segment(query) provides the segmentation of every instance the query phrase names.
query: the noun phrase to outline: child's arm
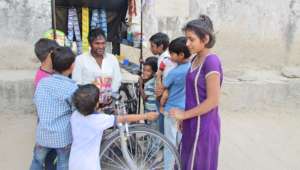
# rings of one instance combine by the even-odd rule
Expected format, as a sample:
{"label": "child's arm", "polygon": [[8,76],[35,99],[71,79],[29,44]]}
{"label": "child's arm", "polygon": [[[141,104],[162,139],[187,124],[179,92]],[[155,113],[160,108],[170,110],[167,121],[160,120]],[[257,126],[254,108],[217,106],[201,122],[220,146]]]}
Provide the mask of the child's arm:
{"label": "child's arm", "polygon": [[163,113],[164,111],[163,106],[164,108],[165,103],[167,102],[168,96],[169,94],[168,89],[164,89],[162,96],[160,100],[160,113]]}
{"label": "child's arm", "polygon": [[160,101],[160,112],[164,114],[163,107],[167,101],[169,93],[168,88],[169,90],[172,85],[173,87],[173,83],[177,80],[176,79],[177,74],[171,71],[166,77],[164,77],[162,84],[162,88],[164,89],[164,93],[161,98]]}
{"label": "child's arm", "polygon": [[160,70],[158,70],[156,76],[156,84],[155,93],[157,98],[158,98],[162,95],[163,91],[162,75],[162,71]]}
{"label": "child's arm", "polygon": [[169,94],[168,89],[164,89],[160,102],[160,105],[164,106],[167,101],[168,97]]}
{"label": "child's arm", "polygon": [[162,83],[163,71],[164,71],[166,66],[164,62],[165,61],[161,61],[160,65],[159,63],[159,68],[156,74],[156,86],[155,93],[157,98],[160,98],[163,92],[163,81]]}
{"label": "child's arm", "polygon": [[139,80],[139,91],[143,99],[144,100],[148,99],[147,98],[146,94],[145,94],[143,86],[144,86],[144,83],[142,77],[140,77]]}
{"label": "child's arm", "polygon": [[158,113],[156,112],[147,112],[149,113],[141,114],[137,114],[123,115],[117,116],[117,123],[134,122],[136,122],[142,120],[149,120],[151,121],[157,119],[158,115]]}
{"label": "child's arm", "polygon": [[80,59],[78,56],[75,60],[74,64],[74,68],[72,72],[72,78],[76,83],[80,85],[83,84],[82,67],[83,67],[82,64],[84,62],[80,61]]}

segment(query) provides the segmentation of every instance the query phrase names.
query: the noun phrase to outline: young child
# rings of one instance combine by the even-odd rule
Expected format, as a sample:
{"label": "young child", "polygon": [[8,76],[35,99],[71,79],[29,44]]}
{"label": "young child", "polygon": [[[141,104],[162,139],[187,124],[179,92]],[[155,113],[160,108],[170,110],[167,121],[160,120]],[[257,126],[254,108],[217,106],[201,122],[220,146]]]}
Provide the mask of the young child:
{"label": "young child", "polygon": [[79,87],[78,89],[74,94],[73,98],[73,102],[77,110],[73,112],[71,119],[72,133],[73,137],[73,141],[71,149],[69,164],[69,170],[101,170],[100,164],[99,151],[100,153],[102,135],[104,130],[110,128],[118,123],[131,122],[135,122],[141,120],[149,120],[151,121],[157,118],[158,114],[155,112],[151,112],[143,114],[134,114],[118,116],[110,115],[105,114],[101,112],[97,112],[99,105],[99,89],[93,84],[89,84]]}
{"label": "young child", "polygon": [[151,58],[151,57],[147,59],[146,60],[143,65],[143,72],[141,77],[140,78],[140,92],[142,97],[144,101],[144,112],[156,112],[157,110],[156,105],[155,88],[155,75],[157,71],[157,58]]}
{"label": "young child", "polygon": [[[143,65],[143,72],[141,77],[140,78],[140,93],[143,99],[144,107],[144,113],[149,112],[156,112],[157,110],[156,102],[155,89],[155,75],[157,71],[157,58],[155,57],[150,57],[148,58],[147,58]],[[159,128],[158,125],[152,123],[152,122],[149,124],[153,125],[154,128],[157,129]]]}
{"label": "young child", "polygon": [[[158,68],[160,68],[157,73],[157,87],[160,87],[160,89],[162,85],[162,81],[163,77],[166,77],[170,70],[172,70],[176,65],[176,63],[171,61],[170,59],[170,55],[168,51],[169,43],[169,38],[167,34],[159,32],[151,36],[149,40],[150,42],[150,49],[153,54],[158,56],[158,60],[157,64]],[[158,94],[158,97],[162,96],[160,95],[162,94]]]}
{"label": "young child", "polygon": [[72,138],[70,122],[70,118],[72,113],[72,107],[71,97],[76,89],[78,88],[74,80],[67,77],[72,73],[75,56],[70,48],[60,47],[53,50],[51,57],[54,73],[53,75],[42,79],[37,86],[34,96],[34,102],[36,106],[38,118],[38,122],[36,132],[36,143],[34,149],[33,158],[30,170],[42,170],[44,166],[45,157],[51,150],[55,150],[57,154],[57,170],[68,170],[68,160]]}
{"label": "young child", "polygon": [[39,60],[41,63],[41,65],[37,71],[35,76],[34,83],[35,87],[36,87],[38,83],[42,78],[47,77],[53,73],[51,57],[51,53],[54,49],[59,47],[58,43],[56,41],[44,38],[40,38],[35,44],[35,48],[34,49],[36,56]]}
{"label": "young child", "polygon": [[[51,58],[51,54],[54,49],[59,47],[58,43],[56,41],[44,38],[41,38],[36,42],[34,47],[34,51],[41,64],[39,68],[36,72],[36,74],[34,80],[34,85],[35,89],[38,83],[41,79],[49,76],[53,74],[52,63]],[[49,152],[45,160],[45,168],[46,170],[50,170],[55,169],[55,166],[54,161],[56,157],[56,152],[53,150]]]}
{"label": "young child", "polygon": [[[163,93],[163,91],[162,80],[168,75],[169,71],[173,69],[176,65],[176,63],[172,62],[170,59],[170,55],[168,51],[169,43],[169,38],[167,34],[160,32],[158,32],[150,37],[149,42],[150,40],[150,49],[153,54],[158,56],[158,60],[157,65],[158,68],[162,66],[163,64],[163,70],[160,69],[157,71],[156,78],[155,92],[157,100],[157,109],[159,112],[160,108],[160,99]],[[164,133],[163,116],[164,115],[160,114],[159,121],[159,129],[161,133]]]}
{"label": "young child", "polygon": [[[188,70],[190,68],[190,64],[189,60],[190,54],[188,47],[186,46],[186,42],[187,42],[185,37],[180,37],[175,39],[170,43],[169,47],[169,51],[171,56],[171,60],[177,63],[176,67],[170,71],[166,78],[164,78],[163,83],[163,88],[168,90],[169,95],[167,98],[164,108],[164,114],[167,115],[171,108],[175,108],[184,109],[185,107],[185,81]],[[177,123],[175,119],[168,116],[164,116],[164,133],[167,138],[175,145],[179,139],[177,138],[181,136],[178,132],[176,125]],[[174,162],[169,155],[172,154],[168,151],[164,151],[164,163],[166,167]]]}
{"label": "young child", "polygon": [[185,111],[176,108],[170,110],[170,116],[181,122],[182,120],[182,126],[181,155],[182,170],[196,169],[207,170],[218,170],[218,159],[221,129],[220,128],[220,120],[218,104],[220,98],[221,88],[223,77],[222,65],[218,55],[212,54],[210,50],[214,45],[216,40],[213,25],[213,23],[209,17],[205,15],[200,15],[199,18],[188,22],[183,29],[187,38],[187,45],[191,53],[196,54],[192,61],[192,65],[186,79],[186,104]]}
{"label": "young child", "polygon": [[150,40],[150,49],[153,54],[158,56],[158,64],[157,62],[158,68],[163,60],[165,65],[165,69],[162,74],[162,75],[167,76],[168,72],[176,66],[176,63],[173,62],[169,60],[170,56],[169,51],[168,53],[169,42],[169,38],[167,34],[160,32],[158,32],[150,37],[149,42]]}

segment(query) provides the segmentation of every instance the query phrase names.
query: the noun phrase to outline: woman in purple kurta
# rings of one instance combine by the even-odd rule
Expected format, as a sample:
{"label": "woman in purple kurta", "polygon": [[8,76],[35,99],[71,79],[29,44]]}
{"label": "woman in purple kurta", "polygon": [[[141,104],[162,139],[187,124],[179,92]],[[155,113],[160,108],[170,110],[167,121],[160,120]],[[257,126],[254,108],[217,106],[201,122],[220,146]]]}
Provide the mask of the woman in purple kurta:
{"label": "woman in purple kurta", "polygon": [[[181,157],[183,164],[183,169],[194,169],[204,170],[213,169],[217,169],[218,155],[218,151],[220,139],[220,119],[217,106],[208,112],[200,116],[189,119],[183,121],[182,125],[183,129],[183,133],[181,151]],[[219,73],[222,81],[222,70],[220,62],[216,55],[208,55],[205,60],[203,64],[199,67],[189,71],[187,75],[186,84],[186,110],[190,110],[198,105],[197,99],[198,97],[201,104],[207,97],[206,92],[206,76],[215,73]],[[193,165],[194,164],[193,168],[191,166],[193,159],[194,159]],[[195,86],[195,82],[197,82],[196,88]]]}
{"label": "woman in purple kurta", "polygon": [[216,170],[218,163],[218,155],[220,139],[220,120],[218,106],[219,95],[223,77],[223,73],[221,63],[218,56],[209,52],[209,50],[214,44],[213,28],[211,20],[206,15],[201,15],[198,19],[189,22],[184,29],[187,37],[190,41],[188,41],[187,45],[192,53],[196,53],[196,55],[192,61],[192,65],[187,75],[186,82],[186,104],[185,111],[181,111],[177,109],[174,109],[170,111],[171,116],[180,121],[182,121],[182,138],[180,150],[182,165],[182,170]]}

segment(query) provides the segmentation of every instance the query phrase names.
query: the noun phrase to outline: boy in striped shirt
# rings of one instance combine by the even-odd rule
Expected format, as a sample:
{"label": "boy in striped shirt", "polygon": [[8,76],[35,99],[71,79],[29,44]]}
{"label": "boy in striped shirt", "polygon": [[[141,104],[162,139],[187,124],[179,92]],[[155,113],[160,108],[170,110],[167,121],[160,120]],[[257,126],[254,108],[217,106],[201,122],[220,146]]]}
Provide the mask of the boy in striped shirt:
{"label": "boy in striped shirt", "polygon": [[156,102],[155,87],[155,75],[157,71],[157,58],[155,57],[149,57],[145,62],[144,64],[143,71],[142,75],[139,81],[140,81],[140,92],[144,102],[144,113],[151,112],[156,112],[157,110]]}

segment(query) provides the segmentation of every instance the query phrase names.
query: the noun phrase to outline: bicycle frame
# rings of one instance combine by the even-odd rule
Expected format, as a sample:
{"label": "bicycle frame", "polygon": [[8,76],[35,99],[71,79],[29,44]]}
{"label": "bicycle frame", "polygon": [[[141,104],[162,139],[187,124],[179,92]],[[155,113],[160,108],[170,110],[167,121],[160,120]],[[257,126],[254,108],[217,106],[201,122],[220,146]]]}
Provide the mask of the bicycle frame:
{"label": "bicycle frame", "polygon": [[[127,139],[129,136],[129,131],[128,124],[126,121],[124,124],[120,123],[118,125],[119,132],[121,144],[121,150],[126,162],[131,170],[138,170],[137,166],[133,159],[130,156],[128,152],[129,152],[127,146]],[[126,115],[126,109],[124,103],[120,102],[120,100],[117,100],[115,104],[117,112],[117,115]]]}

